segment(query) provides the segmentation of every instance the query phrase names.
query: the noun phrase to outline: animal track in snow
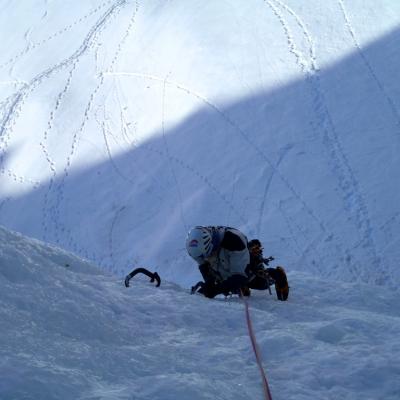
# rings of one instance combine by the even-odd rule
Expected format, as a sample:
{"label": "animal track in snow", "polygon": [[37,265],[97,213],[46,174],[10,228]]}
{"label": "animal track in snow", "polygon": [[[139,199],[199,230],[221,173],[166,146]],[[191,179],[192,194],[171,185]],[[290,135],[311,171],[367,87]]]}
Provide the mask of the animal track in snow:
{"label": "animal track in snow", "polygon": [[[381,258],[379,257],[372,233],[372,226],[370,221],[368,209],[360,187],[360,183],[357,179],[343,148],[339,138],[338,132],[326,103],[320,80],[319,69],[317,65],[314,47],[312,39],[305,25],[299,16],[287,6],[279,0],[273,0],[269,1],[265,0],[282,25],[283,30],[287,38],[289,47],[289,51],[293,53],[302,71],[305,75],[306,81],[309,85],[313,100],[315,113],[317,120],[318,130],[324,133],[324,142],[327,147],[335,166],[334,171],[338,174],[339,185],[344,194],[343,197],[345,204],[347,210],[351,216],[355,216],[356,224],[364,242],[368,247],[371,253],[375,265],[379,265]],[[285,19],[281,10],[285,11],[294,18],[296,23],[302,30],[310,46],[308,53],[309,62],[307,57],[297,46],[292,35],[289,23]],[[324,227],[324,230],[328,234]]]}
{"label": "animal track in snow", "polygon": [[[96,86],[90,95],[88,102],[85,108],[81,122],[79,126],[75,131],[72,137],[72,144],[60,179],[57,183],[53,218],[55,225],[55,230],[56,240],[58,243],[60,239],[58,236],[59,231],[64,232],[63,236],[64,240],[68,240],[69,246],[73,248],[77,253],[82,254],[83,250],[77,244],[71,232],[61,220],[61,205],[65,199],[65,185],[70,173],[70,169],[72,165],[72,161],[77,151],[80,139],[84,132],[86,125],[90,118],[97,95],[104,83],[104,76],[100,75],[100,78]],[[126,1],[118,1],[107,14],[107,18],[102,17],[101,24],[97,23],[90,31],[96,31],[91,44],[92,48],[101,31],[105,28],[105,24],[109,22],[110,17],[115,17],[116,14],[121,11],[122,6],[126,4]],[[120,41],[115,52],[110,65],[114,65],[122,49],[122,46],[134,24],[134,19],[138,10],[138,4],[136,1],[134,11],[127,29],[123,37]],[[105,137],[106,145],[107,141]]]}
{"label": "animal track in snow", "polygon": [[[255,142],[253,142],[248,134],[222,110],[219,107],[203,96],[180,84],[164,78],[158,77],[154,75],[136,72],[105,72],[104,76],[130,76],[152,80],[160,82],[182,91],[196,98],[205,104],[215,112],[229,125],[236,131],[237,131],[247,144],[263,161],[267,163],[274,172],[282,181],[293,195],[302,205],[306,211],[318,224],[323,232],[325,231],[322,221],[318,218],[300,195],[294,188],[289,181],[271,161]],[[246,220],[245,217],[240,217],[245,224]],[[221,194],[226,202],[229,202],[224,195]],[[174,160],[179,163],[178,159]]]}
{"label": "animal track in snow", "polygon": [[[41,40],[37,42],[29,42],[25,49],[21,51],[11,58],[6,61],[0,65],[0,69],[1,69],[15,62],[20,58],[31,51],[39,47],[52,40],[74,28],[77,24],[84,22],[91,16],[98,12],[108,4],[112,2],[112,0],[109,0],[104,2],[94,9],[87,14],[81,17],[72,23],[66,26],[60,30],[52,34],[46,38]],[[26,39],[27,38],[28,31],[25,35]]]}
{"label": "animal track in snow", "polygon": [[400,113],[395,101],[389,94],[387,89],[383,83],[379,78],[375,70],[372,66],[368,59],[359,42],[356,35],[355,30],[352,24],[343,0],[338,0],[339,6],[343,15],[344,20],[347,28],[349,32],[355,47],[370,75],[372,79],[376,84],[380,91],[382,95],[385,99],[396,121],[397,129],[396,133],[399,140],[400,136]]}

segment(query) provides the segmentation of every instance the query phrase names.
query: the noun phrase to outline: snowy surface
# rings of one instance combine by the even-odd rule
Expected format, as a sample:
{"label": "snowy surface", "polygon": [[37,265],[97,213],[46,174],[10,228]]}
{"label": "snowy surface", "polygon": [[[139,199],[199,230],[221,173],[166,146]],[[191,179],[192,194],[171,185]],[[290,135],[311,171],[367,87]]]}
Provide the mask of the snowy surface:
{"label": "snowy surface", "polygon": [[[209,300],[199,295],[191,295],[177,285],[165,282],[158,288],[139,275],[132,279],[130,288],[125,288],[123,281],[104,273],[80,259],[56,248],[23,237],[0,228],[0,398],[6,400],[56,400],[79,399],[114,400],[263,399],[261,381],[248,335],[243,302],[239,298]],[[274,400],[308,399],[343,400],[371,399],[398,400],[400,395],[399,333],[400,329],[400,294],[377,287],[353,284],[336,284],[292,270],[291,277],[293,284],[290,301],[280,302],[268,294],[254,291],[250,300],[252,320]]]}
{"label": "snowy surface", "polygon": [[[265,252],[286,268],[292,289],[289,303],[280,303],[266,293],[254,293],[249,302],[274,399],[400,399],[399,337],[400,223],[400,1],[357,0],[192,0],[182,1],[148,0],[22,1],[0,0],[0,226],[0,303],[0,399],[203,399],[262,398],[261,385],[247,335],[243,305],[238,299],[211,301],[188,294],[188,287],[201,277],[183,247],[188,228],[197,224],[222,224],[240,228],[249,238],[258,237],[264,244]],[[164,284],[157,289],[141,277],[129,290],[122,286],[122,278],[137,265],[159,272]],[[47,243],[9,234],[8,229]]]}

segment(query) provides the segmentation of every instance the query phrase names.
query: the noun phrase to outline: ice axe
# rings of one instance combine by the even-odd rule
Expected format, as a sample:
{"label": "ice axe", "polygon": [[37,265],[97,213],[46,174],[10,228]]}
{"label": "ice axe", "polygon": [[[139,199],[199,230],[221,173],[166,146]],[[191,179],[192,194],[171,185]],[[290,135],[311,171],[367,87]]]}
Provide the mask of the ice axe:
{"label": "ice axe", "polygon": [[149,277],[151,282],[157,281],[156,287],[160,287],[161,281],[160,277],[157,272],[152,273],[148,270],[144,268],[136,268],[125,277],[125,286],[129,288],[129,283],[130,279],[134,277],[136,274],[141,273]]}

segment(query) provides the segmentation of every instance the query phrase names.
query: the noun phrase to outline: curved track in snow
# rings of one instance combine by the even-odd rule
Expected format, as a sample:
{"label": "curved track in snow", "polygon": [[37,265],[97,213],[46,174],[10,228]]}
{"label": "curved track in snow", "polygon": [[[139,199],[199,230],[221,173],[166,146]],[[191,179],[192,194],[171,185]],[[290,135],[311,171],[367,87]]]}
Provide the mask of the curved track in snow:
{"label": "curved track in snow", "polygon": [[[280,22],[287,38],[289,50],[294,56],[309,85],[313,100],[315,113],[315,125],[317,130],[324,134],[324,142],[335,166],[333,172],[337,175],[339,186],[342,190],[345,208],[351,217],[355,216],[355,222],[363,243],[367,246],[371,254],[373,265],[381,270],[385,270],[381,264],[382,259],[376,246],[373,233],[373,227],[370,220],[369,213],[361,185],[354,172],[341,142],[340,136],[325,100],[325,95],[323,91],[312,38],[305,24],[295,12],[281,1],[275,0],[265,0]],[[283,12],[287,12],[302,31],[309,45],[308,51],[304,52],[297,46],[288,21],[284,16]],[[314,248],[316,240],[312,240],[308,249]],[[325,230],[325,237],[331,235],[331,231]],[[357,274],[362,272],[357,270]]]}

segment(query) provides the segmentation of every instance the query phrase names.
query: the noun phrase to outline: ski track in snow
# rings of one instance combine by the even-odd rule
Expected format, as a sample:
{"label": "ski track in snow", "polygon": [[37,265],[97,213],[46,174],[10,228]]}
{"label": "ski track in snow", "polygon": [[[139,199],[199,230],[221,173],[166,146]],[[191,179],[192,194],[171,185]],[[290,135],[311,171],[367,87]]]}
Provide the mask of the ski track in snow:
{"label": "ski track in snow", "polygon": [[[317,119],[318,125],[324,134],[325,142],[333,161],[335,165],[333,172],[338,171],[339,184],[344,194],[345,206],[350,215],[355,215],[358,230],[362,236],[363,241],[367,246],[372,255],[372,267],[377,267],[381,270],[385,270],[382,264],[382,258],[378,253],[373,236],[373,229],[370,221],[368,209],[362,194],[362,190],[341,144],[338,133],[326,103],[320,80],[319,69],[317,65],[313,41],[312,38],[305,25],[297,14],[285,4],[277,0],[269,1],[265,0],[282,25],[283,29],[288,41],[289,49],[294,55],[302,71],[305,75],[313,97],[314,108]],[[310,61],[308,62],[302,51],[297,47],[293,36],[289,24],[278,7],[285,11],[294,18],[296,23],[301,29],[310,47],[308,52]],[[332,234],[330,231],[326,231],[324,236]],[[355,212],[351,212],[354,208]]]}
{"label": "ski track in snow", "polygon": [[[103,122],[97,121],[101,127],[107,152],[111,165],[119,177],[125,182],[129,183],[133,187],[138,187],[138,183],[125,174],[117,164],[112,155],[111,147],[108,140],[107,135],[112,135],[112,130],[107,126],[106,122],[107,118],[104,118]],[[114,214],[109,231],[109,258],[111,261],[111,267],[104,264],[104,256],[103,259],[102,266],[106,267],[114,272],[117,272],[117,264],[115,256],[115,247],[113,238],[117,223],[120,218],[121,213],[127,209],[130,203],[128,203],[120,207]],[[145,186],[144,191],[150,196],[157,199],[160,204],[163,200],[163,198],[155,192]],[[128,129],[125,120],[121,110],[121,123],[122,125],[121,129],[123,132]],[[153,215],[152,215],[140,222],[135,221],[135,226],[139,226],[146,223]],[[125,267],[126,267],[132,263],[128,260]],[[120,110],[122,109],[122,105],[119,100]],[[128,143],[129,147],[132,147],[132,143]],[[119,141],[114,137],[115,141]],[[128,257],[129,260],[131,257]]]}
{"label": "ski track in snow", "polygon": [[[322,265],[324,265],[323,258],[317,245],[320,240],[320,234],[316,235],[316,238],[309,238],[301,225],[295,221],[295,219],[290,217],[289,213],[283,208],[283,202],[279,202],[279,211],[283,218],[290,234],[290,240],[285,239],[285,240],[298,256],[299,264],[311,263],[318,273],[323,273]],[[312,255],[308,256],[309,250],[312,250]],[[304,239],[302,244],[300,241],[302,237]]]}
{"label": "ski track in snow", "polygon": [[397,140],[400,140],[400,113],[395,101],[389,94],[388,91],[383,83],[379,78],[375,70],[372,66],[364,52],[359,42],[350,18],[345,5],[344,0],[338,0],[340,10],[341,10],[345,23],[355,47],[356,50],[362,60],[372,79],[376,84],[383,97],[384,97],[391,111],[396,122],[396,126],[397,128],[396,132]]}
{"label": "ski track in snow", "polygon": [[[233,204],[235,196],[237,180],[237,174],[235,173],[233,178],[232,181],[232,189],[229,201],[230,204]],[[225,224],[226,226],[230,226],[230,220],[231,210],[230,206],[227,210],[226,222]]]}
{"label": "ski track in snow", "polygon": [[[115,87],[114,92],[116,96],[120,112],[120,129],[121,135],[124,140],[126,146],[124,148],[125,150],[129,150],[133,148],[138,148],[139,146],[135,137],[134,133],[130,134],[131,130],[130,125],[126,116],[127,108],[122,105],[122,101],[119,97],[118,91]],[[112,129],[105,123],[98,121],[103,130],[103,135],[107,152],[110,162],[117,174],[125,181],[135,186],[138,186],[137,182],[129,177],[130,172],[126,173],[119,167],[112,154],[111,146],[108,139],[108,135],[112,135]],[[152,190],[145,186],[144,191],[161,202],[164,198]],[[152,176],[151,176],[154,186],[158,186],[163,187],[162,182],[158,181]],[[118,139],[113,135],[115,142],[118,143]],[[144,190],[142,186],[140,190]]]}
{"label": "ski track in snow", "polygon": [[[315,214],[305,201],[289,182],[289,181],[272,162],[260,148],[252,141],[250,137],[238,124],[216,105],[206,98],[181,84],[154,75],[137,72],[123,72],[107,73],[106,71],[105,75],[114,76],[130,76],[152,80],[165,83],[198,99],[215,112],[244,139],[245,143],[265,162],[269,165],[275,175],[279,177],[293,195],[302,205],[305,210],[318,224],[321,230],[325,232],[326,230],[322,222]],[[245,224],[247,221],[243,214],[236,212],[236,215],[240,217],[241,221]],[[225,202],[229,205],[229,201],[226,196],[221,194]],[[184,162],[174,157],[172,159],[181,164]],[[205,182],[208,184],[209,180],[203,176]],[[220,192],[215,187],[214,191]],[[189,170],[194,170],[190,166]],[[230,205],[233,209],[234,209],[234,205]],[[184,167],[187,164],[183,164]]]}
{"label": "ski track in snow", "polygon": [[[209,179],[192,166],[184,162],[181,158],[168,154],[168,161],[173,169],[173,164],[177,165],[180,169],[184,169],[191,173],[194,177],[198,179],[212,191],[216,193],[227,206],[228,212],[233,212],[244,224],[246,220],[244,216],[236,209],[231,201],[225,197]],[[120,100],[118,91],[115,87],[115,92],[121,113],[122,135],[129,147],[140,148],[161,157],[165,157],[166,153],[154,147],[147,143],[140,143],[130,134],[131,128],[128,124],[125,114],[129,111],[127,107],[123,106],[121,99]],[[177,255],[172,258],[165,259],[163,262],[172,264],[182,259],[187,257],[185,249],[179,249]],[[122,172],[113,159],[110,145],[106,144],[110,160],[120,176],[124,178],[126,175]],[[162,202],[162,197],[150,191],[146,188],[145,190],[151,195],[156,197]],[[165,85],[167,79],[157,78],[157,81]],[[128,261],[126,263],[126,267],[131,266],[132,262]],[[108,75],[120,75],[119,73],[115,73],[109,72]],[[136,182],[128,179],[131,183],[136,185]],[[140,264],[140,260],[136,260],[136,264]],[[164,126],[164,117],[163,115],[162,126]],[[160,182],[155,182],[156,185],[160,186]],[[115,230],[115,222],[112,229]],[[109,128],[107,131],[112,132]],[[164,137],[165,135],[165,127],[164,129]],[[105,136],[105,140],[108,142]]]}
{"label": "ski track in snow", "polygon": [[117,175],[124,181],[132,185],[136,184],[134,180],[132,179],[121,170],[114,159],[113,155],[112,154],[111,146],[109,142],[108,135],[113,136],[111,132],[112,132],[110,128],[108,126],[105,119],[101,123],[99,120],[99,124],[101,128],[103,135],[106,150],[111,164]]}
{"label": "ski track in snow", "polygon": [[167,159],[174,181],[176,189],[179,205],[180,215],[182,223],[184,230],[184,232],[188,232],[189,226],[186,222],[184,213],[183,204],[183,199],[178,179],[173,165],[167,138],[165,130],[165,117],[166,99],[165,101],[166,95],[166,83],[168,79],[169,74],[165,78],[163,83],[162,98],[162,124],[161,122],[162,130],[162,134],[163,140],[165,147],[165,155]]}
{"label": "ski track in snow", "polygon": [[[198,170],[181,159],[171,154],[168,154],[168,160],[171,164],[176,164],[179,168],[183,168],[202,181],[209,188],[218,195],[227,206],[241,221],[244,225],[246,222],[246,217],[238,210],[235,207],[217,187],[211,182],[209,178],[200,173]],[[167,84],[185,92],[189,95],[194,96],[198,99],[203,100],[203,98],[192,91],[164,78],[156,77],[156,76],[139,73],[125,73],[117,72],[111,73],[107,72],[102,75],[109,76],[132,76],[156,81],[162,84]],[[131,143],[136,147],[142,146],[141,148],[156,154],[164,158],[166,156],[165,152],[157,149],[147,143],[140,144],[135,140]],[[124,108],[120,107],[121,111]],[[128,126],[126,130],[129,130]]]}
{"label": "ski track in snow", "polygon": [[110,229],[109,234],[109,256],[111,261],[111,265],[109,266],[109,270],[113,272],[116,272],[116,263],[114,255],[114,239],[113,241],[114,233],[114,229],[118,219],[119,219],[122,212],[127,208],[124,206],[122,206],[115,212],[114,217],[112,220]]}
{"label": "ski track in snow", "polygon": [[[246,222],[246,218],[230,201],[217,187],[208,177],[200,173],[197,169],[183,161],[183,160],[172,155],[170,155],[170,161],[174,163],[181,168],[183,168],[189,172],[195,177],[200,180],[204,184],[212,191],[217,194],[220,198],[231,210],[241,221],[244,225]],[[144,149],[159,155],[164,158],[165,152],[161,151],[146,143],[141,145]]]}
{"label": "ski track in snow", "polygon": [[296,238],[300,235],[296,235],[295,230],[294,232],[293,226],[294,224],[293,219],[289,218],[289,217],[285,211],[286,210],[283,210],[281,202],[279,204],[279,210],[285,222],[289,232],[291,240],[290,243],[294,243],[294,247],[292,244],[291,246],[294,250],[296,254],[300,255],[302,251],[301,246]]}
{"label": "ski track in snow", "polygon": [[[112,166],[116,172],[123,180],[128,182],[132,185],[137,186],[137,182],[128,177],[130,176],[124,173],[114,159],[107,135],[112,135],[112,130],[107,126],[106,122],[103,122],[97,121],[101,127],[107,153]],[[111,267],[102,263],[107,269],[116,272],[115,246],[113,239],[117,223],[122,212],[127,209],[127,205],[124,205],[116,211],[109,230],[109,258],[111,261]],[[108,69],[107,72],[112,74],[119,56],[135,24],[135,19],[139,10],[139,2],[136,0],[134,11],[124,35],[117,47],[116,51]],[[124,137],[126,136],[129,129],[124,114],[122,104],[117,91],[115,92],[120,109],[121,125],[121,131]],[[157,198],[161,203],[162,199],[161,196],[147,188],[143,190],[151,196]],[[100,81],[104,84],[104,74],[99,74]],[[128,146],[130,147],[133,145],[127,141]],[[114,137],[116,143],[119,141]],[[149,218],[141,223],[145,223]],[[131,264],[128,260],[126,264]],[[104,121],[108,119],[104,118]]]}
{"label": "ski track in snow", "polygon": [[261,237],[261,225],[263,220],[266,204],[268,202],[266,202],[268,194],[273,178],[275,174],[275,170],[277,170],[288,152],[290,151],[291,147],[292,146],[287,146],[281,154],[280,154],[278,159],[275,165],[275,169],[272,170],[266,182],[262,198],[260,204],[260,209],[259,216],[257,220],[256,229],[256,235],[257,237]]}

